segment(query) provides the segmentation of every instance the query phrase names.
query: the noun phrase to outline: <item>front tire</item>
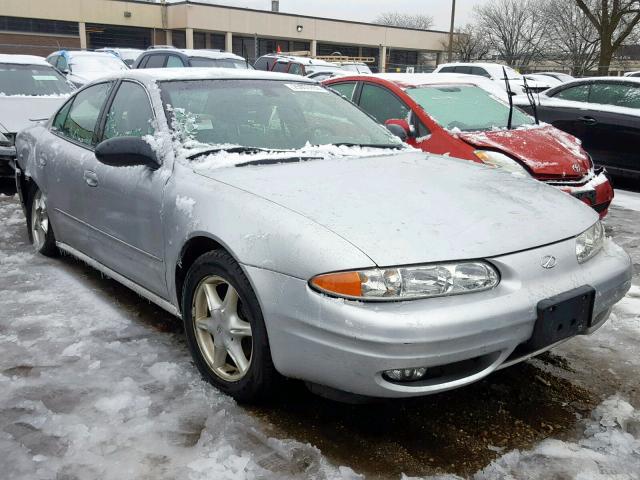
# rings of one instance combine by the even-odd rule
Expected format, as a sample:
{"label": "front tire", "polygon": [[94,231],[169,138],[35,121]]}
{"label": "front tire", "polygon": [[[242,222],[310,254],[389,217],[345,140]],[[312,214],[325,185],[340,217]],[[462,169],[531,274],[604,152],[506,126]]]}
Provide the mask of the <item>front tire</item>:
{"label": "front tire", "polygon": [[243,402],[257,402],[271,397],[278,375],[273,364],[266,330],[261,310],[254,291],[239,265],[227,252],[217,250],[202,255],[193,263],[186,276],[182,298],[182,312],[187,342],[195,363],[204,378],[220,390]]}
{"label": "front tire", "polygon": [[28,222],[29,224],[29,236],[36,252],[49,257],[57,257],[58,251],[52,226],[49,219],[45,197],[39,188],[34,184],[31,190],[29,197],[31,201],[30,205]]}

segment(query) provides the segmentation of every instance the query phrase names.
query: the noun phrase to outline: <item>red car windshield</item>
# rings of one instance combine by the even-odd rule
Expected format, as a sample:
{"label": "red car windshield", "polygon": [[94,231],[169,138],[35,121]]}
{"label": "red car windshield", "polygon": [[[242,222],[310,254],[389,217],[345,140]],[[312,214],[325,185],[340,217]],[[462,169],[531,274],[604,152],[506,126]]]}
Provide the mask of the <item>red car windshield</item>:
{"label": "red car windshield", "polygon": [[[485,131],[506,128],[508,122],[509,106],[486,91],[479,87],[471,85],[435,85],[407,89],[406,93],[423,108],[428,115],[444,128],[450,130],[457,129],[461,131]],[[512,122],[514,128],[535,124],[534,119],[519,109],[514,107]]]}

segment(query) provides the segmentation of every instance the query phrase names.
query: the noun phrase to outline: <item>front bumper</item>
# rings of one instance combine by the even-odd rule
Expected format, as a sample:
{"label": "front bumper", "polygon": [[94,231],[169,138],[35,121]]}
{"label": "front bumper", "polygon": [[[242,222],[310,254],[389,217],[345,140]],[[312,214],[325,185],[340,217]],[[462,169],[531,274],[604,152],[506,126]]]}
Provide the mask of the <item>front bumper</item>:
{"label": "front bumper", "polygon": [[[306,281],[255,267],[244,266],[258,296],[264,315],[274,363],[279,372],[288,377],[300,379],[341,391],[372,397],[410,397],[445,391],[477,381],[502,366],[528,358],[532,352],[517,353],[516,349],[531,337],[537,314],[536,308],[539,301],[584,285],[590,285],[596,290],[593,326],[587,333],[594,331],[605,322],[612,306],[624,296],[630,287],[631,263],[627,253],[608,240],[604,250],[583,265],[578,264],[575,257],[575,239],[570,239],[553,245],[489,259],[501,272],[501,282],[494,290],[466,295],[390,303],[371,303],[347,301],[323,296],[310,289]],[[435,374],[425,380],[412,383],[392,383],[382,376],[383,370],[425,367]],[[540,266],[541,257],[553,254],[558,260],[557,268],[547,271]]]}
{"label": "front bumper", "polygon": [[548,182],[550,184],[557,187],[593,208],[600,216],[600,218],[604,218],[608,214],[608,209],[614,197],[614,191],[605,169],[599,169],[589,181],[581,184],[571,185],[572,184]]}

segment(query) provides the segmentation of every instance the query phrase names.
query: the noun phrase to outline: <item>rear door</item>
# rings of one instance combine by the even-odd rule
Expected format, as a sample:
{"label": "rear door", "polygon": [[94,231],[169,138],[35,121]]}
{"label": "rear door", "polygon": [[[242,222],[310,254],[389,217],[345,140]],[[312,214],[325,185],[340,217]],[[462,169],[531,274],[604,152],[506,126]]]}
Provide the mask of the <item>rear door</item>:
{"label": "rear door", "polygon": [[[145,165],[120,167],[103,164],[93,157],[92,169],[95,173],[95,185],[87,191],[86,202],[90,207],[91,215],[88,221],[91,225],[91,256],[103,264],[156,294],[166,298],[167,291],[165,278],[162,218],[162,197],[164,186],[170,175],[170,165],[163,165],[155,171]],[[123,136],[141,136],[153,134],[154,116],[149,95],[143,85],[128,79],[119,84],[106,109],[100,140]]]}
{"label": "rear door", "polygon": [[114,83],[106,82],[90,86],[80,92],[60,110],[54,119],[51,130],[51,135],[47,135],[37,153],[37,164],[46,170],[47,198],[50,212],[57,240],[66,244],[84,253],[88,252],[89,220],[91,209],[83,199],[92,179],[91,167],[95,161],[94,151],[98,121],[101,111]]}

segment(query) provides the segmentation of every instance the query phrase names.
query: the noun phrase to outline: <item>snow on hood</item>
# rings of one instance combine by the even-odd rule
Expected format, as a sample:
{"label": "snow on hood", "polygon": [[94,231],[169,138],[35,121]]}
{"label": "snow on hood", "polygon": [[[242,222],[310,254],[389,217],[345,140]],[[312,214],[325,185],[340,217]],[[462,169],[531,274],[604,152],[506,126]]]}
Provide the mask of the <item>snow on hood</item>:
{"label": "snow on hood", "polygon": [[196,173],[255,194],[315,221],[352,243],[379,265],[385,266],[470,258],[490,257],[547,244],[577,235],[593,224],[598,216],[591,209],[562,192],[531,179],[521,178],[471,162],[410,152],[384,156],[332,158],[316,161],[230,168],[207,168],[207,163],[196,163],[193,168]]}
{"label": "snow on hood", "polygon": [[477,148],[503,151],[510,156],[519,160],[529,168],[537,179],[581,179],[591,171],[591,162],[586,152],[582,149],[580,140],[548,124],[538,126],[506,130],[499,130],[483,132],[456,132],[461,139]]}
{"label": "snow on hood", "polygon": [[0,128],[9,133],[15,133],[34,124],[33,120],[48,119],[68,97],[68,95],[40,96],[6,96],[0,95]]}

